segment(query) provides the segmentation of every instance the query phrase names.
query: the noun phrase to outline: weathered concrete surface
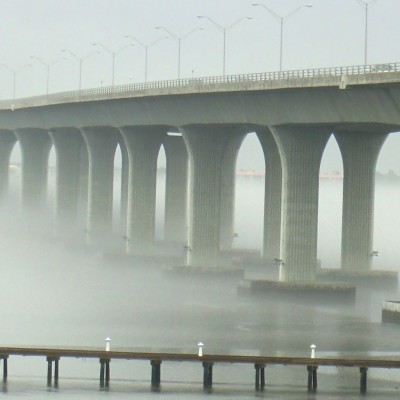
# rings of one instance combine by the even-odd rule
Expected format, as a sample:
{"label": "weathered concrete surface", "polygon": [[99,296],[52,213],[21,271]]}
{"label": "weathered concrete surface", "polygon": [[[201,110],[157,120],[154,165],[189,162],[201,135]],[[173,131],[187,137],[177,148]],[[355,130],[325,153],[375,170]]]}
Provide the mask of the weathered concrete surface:
{"label": "weathered concrete surface", "polygon": [[4,200],[6,194],[8,189],[9,173],[9,166],[11,153],[17,139],[13,131],[6,130],[0,130],[0,200]]}

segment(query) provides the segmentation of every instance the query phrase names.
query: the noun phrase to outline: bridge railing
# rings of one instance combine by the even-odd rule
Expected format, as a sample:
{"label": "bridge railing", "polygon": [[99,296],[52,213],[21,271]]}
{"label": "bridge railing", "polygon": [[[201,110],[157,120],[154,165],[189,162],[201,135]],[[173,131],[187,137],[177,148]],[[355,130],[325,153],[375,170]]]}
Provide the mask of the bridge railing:
{"label": "bridge railing", "polygon": [[211,85],[216,84],[248,82],[260,82],[286,80],[302,78],[312,78],[323,77],[356,75],[377,74],[391,72],[400,72],[400,63],[386,63],[380,64],[338,67],[328,68],[320,68],[269,72],[205,77],[155,81],[140,83],[134,83],[103,87],[63,92],[45,95],[28,97],[20,99],[0,101],[0,108],[6,109],[11,108],[11,109],[38,105],[55,104],[64,102],[83,101],[95,100],[99,98],[106,99],[108,98],[119,97],[124,94],[128,95],[148,90],[155,89],[187,87],[193,87],[197,89]]}

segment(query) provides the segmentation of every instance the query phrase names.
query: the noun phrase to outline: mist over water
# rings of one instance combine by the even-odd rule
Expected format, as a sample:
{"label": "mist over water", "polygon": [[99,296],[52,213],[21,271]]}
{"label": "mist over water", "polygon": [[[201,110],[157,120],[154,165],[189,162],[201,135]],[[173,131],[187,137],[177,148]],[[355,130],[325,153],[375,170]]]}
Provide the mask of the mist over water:
{"label": "mist over water", "polygon": [[[76,245],[80,234],[68,241],[55,237],[52,215],[54,200],[54,169],[49,169],[48,212],[40,220],[20,217],[18,204],[20,171],[15,167],[10,174],[10,190],[7,204],[1,213],[0,240],[0,263],[2,270],[0,288],[3,321],[0,337],[1,345],[84,347],[104,348],[104,337],[112,337],[112,349],[123,349],[196,353],[199,340],[205,343],[205,352],[216,353],[309,356],[309,344],[316,343],[318,355],[351,357],[374,355],[396,356],[400,354],[399,326],[380,323],[381,302],[386,299],[398,299],[398,288],[377,288],[373,286],[360,286],[355,306],[341,306],[319,302],[309,303],[300,299],[295,305],[282,298],[242,297],[237,295],[237,281],[172,279],[161,274],[166,264],[123,263],[104,259],[99,252]],[[9,378],[6,388],[8,397],[42,398],[46,395],[67,398],[93,399],[105,395],[109,398],[153,399],[161,395],[168,398],[198,399],[206,396],[202,388],[202,368],[200,363],[162,363],[162,385],[161,394],[150,393],[150,364],[142,361],[111,361],[111,385],[107,393],[98,389],[99,360],[61,359],[59,389],[46,389],[46,363],[44,358],[11,357],[9,361]],[[235,365],[215,364],[213,396],[234,399],[266,398],[287,399],[307,398],[305,367],[267,366],[267,390],[263,393],[254,392],[254,365]],[[400,204],[400,189],[398,183],[377,182],[376,193],[375,247],[380,254],[374,261],[374,269],[398,269],[400,254],[396,241],[399,231],[399,213],[394,212],[394,204]],[[236,185],[236,199],[235,248],[262,249],[264,178],[238,177]],[[340,261],[341,212],[342,180],[320,180],[319,244],[318,253],[323,267],[336,268]],[[359,399],[359,369],[319,368],[319,392],[310,396],[316,399]],[[389,399],[398,397],[399,371],[379,371],[371,369],[369,373],[368,397],[375,399]],[[157,208],[157,238],[162,239],[164,172],[159,170]],[[120,191],[117,168],[114,193],[117,204]],[[116,244],[123,246],[122,237],[115,228]],[[253,270],[251,265],[244,265],[246,277],[251,276]],[[119,209],[116,204],[113,215],[118,221]]]}

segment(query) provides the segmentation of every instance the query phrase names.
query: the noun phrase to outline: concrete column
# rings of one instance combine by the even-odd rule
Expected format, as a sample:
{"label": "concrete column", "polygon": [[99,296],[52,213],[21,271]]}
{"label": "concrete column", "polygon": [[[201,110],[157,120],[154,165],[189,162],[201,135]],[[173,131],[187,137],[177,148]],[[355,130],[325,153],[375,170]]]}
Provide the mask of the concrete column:
{"label": "concrete column", "polygon": [[142,254],[154,250],[155,230],[156,194],[157,168],[157,161],[160,147],[168,128],[163,126],[140,126],[136,127],[125,127],[120,129],[123,136],[127,149],[129,160],[129,178],[128,201],[127,238],[127,252],[131,253]]}
{"label": "concrete column", "polygon": [[222,172],[223,158],[231,140],[237,140],[237,135],[242,135],[245,130],[241,127],[226,125],[192,125],[181,128],[189,153],[190,172],[189,209],[190,214],[189,221],[189,237],[187,262],[189,266],[216,267],[220,265],[220,236]]}
{"label": "concrete column", "polygon": [[165,218],[164,239],[169,242],[179,243],[183,244],[187,242],[187,203],[188,181],[188,153],[182,136],[171,136],[167,135],[164,139],[163,144],[166,156],[166,178],[165,201]]}
{"label": "concrete column", "polygon": [[268,126],[267,127],[257,128],[256,132],[264,152],[265,162],[265,186],[264,209],[264,226],[263,249],[263,256],[265,260],[271,261],[275,258],[279,258],[280,252],[281,228],[282,183],[282,166],[279,151],[275,140]]}
{"label": "concrete column", "polygon": [[88,127],[82,129],[82,133],[87,146],[89,159],[88,196],[87,233],[88,243],[97,244],[103,244],[109,242],[112,232],[113,183],[114,157],[119,138],[119,133],[117,129],[110,127]]}
{"label": "concrete column", "polygon": [[221,206],[220,247],[221,250],[231,250],[233,242],[234,226],[235,200],[236,170],[237,156],[242,143],[247,133],[243,133],[230,140],[226,149],[222,162],[221,199]]}
{"label": "concrete column", "polygon": [[119,143],[121,151],[121,157],[122,161],[121,166],[121,188],[120,211],[120,227],[121,231],[125,236],[127,225],[127,216],[128,198],[129,176],[129,158],[128,153],[125,142],[121,136]]}
{"label": "concrete column", "polygon": [[79,151],[80,155],[80,164],[79,183],[78,206],[78,220],[86,220],[88,212],[88,188],[89,166],[89,159],[87,146],[85,141],[83,140]]}
{"label": "concrete column", "polygon": [[59,128],[48,131],[55,148],[56,154],[56,200],[55,211],[58,227],[61,232],[72,231],[76,231],[78,204],[79,186],[80,164],[81,155],[80,153],[83,142],[82,136],[79,130],[74,128]]}
{"label": "concrete column", "polygon": [[374,208],[375,174],[377,159],[382,146],[387,137],[387,133],[382,128],[372,129],[348,126],[334,133],[342,155],[344,171],[343,192],[342,231],[341,266],[343,270],[361,272],[370,270],[372,266],[373,236]]}
{"label": "concrete column", "polygon": [[9,170],[10,156],[14,146],[17,139],[13,131],[0,129],[0,200],[3,201],[8,189],[9,174]]}
{"label": "concrete column", "polygon": [[280,126],[271,128],[273,134],[278,146],[282,162],[283,181],[282,204],[281,252],[280,281],[311,281],[315,280],[317,261],[318,198],[320,164],[323,152],[330,135],[330,129],[325,127],[301,125],[297,126]]}
{"label": "concrete column", "polygon": [[28,128],[14,131],[20,143],[22,160],[21,193],[21,204],[24,211],[33,210],[37,211],[43,207],[45,203],[47,191],[48,161],[49,153],[52,143],[49,135],[47,131],[42,129]]}

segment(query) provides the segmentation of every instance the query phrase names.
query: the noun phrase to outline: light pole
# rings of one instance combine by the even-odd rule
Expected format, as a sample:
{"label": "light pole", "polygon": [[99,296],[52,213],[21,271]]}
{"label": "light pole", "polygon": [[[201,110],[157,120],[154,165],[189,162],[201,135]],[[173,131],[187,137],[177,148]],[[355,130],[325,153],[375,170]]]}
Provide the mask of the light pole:
{"label": "light pole", "polygon": [[0,66],[3,66],[13,74],[13,102],[15,102],[16,96],[16,76],[17,72],[27,67],[31,66],[31,64],[28,64],[24,65],[17,69],[13,69],[7,65],[5,64],[0,64]]}
{"label": "light pole", "polygon": [[153,46],[157,43],[162,39],[165,38],[169,38],[169,36],[162,36],[150,43],[146,44],[138,40],[136,37],[128,35],[126,35],[123,37],[132,39],[133,40],[145,49],[145,82],[147,82],[148,70],[148,49]]}
{"label": "light pole", "polygon": [[181,41],[186,38],[193,33],[199,30],[203,30],[205,28],[200,27],[194,29],[182,36],[179,36],[175,34],[165,27],[163,26],[157,26],[156,29],[160,29],[165,31],[171,37],[172,37],[178,41],[178,79],[180,79],[181,61]]}
{"label": "light pole", "polygon": [[196,17],[200,19],[205,18],[210,21],[213,25],[223,32],[223,67],[222,71],[224,77],[226,74],[226,31],[245,19],[251,20],[254,17],[244,17],[240,18],[234,22],[230,25],[225,27],[219,24],[209,17],[201,15]]}
{"label": "light pole", "polygon": [[367,64],[368,42],[368,18],[369,6],[370,6],[377,2],[379,0],[372,0],[368,2],[363,0],[357,0],[357,1],[361,6],[365,8],[365,39],[364,58],[364,66],[368,65]]}
{"label": "light pole", "polygon": [[79,79],[78,90],[81,90],[82,86],[82,74],[83,62],[87,59],[96,54],[101,54],[101,52],[97,51],[93,52],[82,58],[77,56],[76,54],[68,50],[63,49],[62,52],[67,53],[77,60],[79,63]]}
{"label": "light pole", "polygon": [[252,6],[260,6],[262,7],[270,13],[275,19],[279,21],[280,25],[280,56],[279,67],[281,72],[283,68],[283,37],[284,21],[291,16],[299,11],[304,8],[311,8],[312,6],[313,5],[309,4],[302,5],[298,7],[284,16],[282,16],[278,14],[268,7],[263,3],[253,3]]}
{"label": "light pole", "polygon": [[66,57],[62,57],[55,60],[49,63],[44,62],[43,60],[35,56],[30,56],[31,59],[34,59],[40,63],[45,67],[47,72],[46,75],[47,75],[46,80],[46,95],[50,94],[49,93],[50,72],[50,67],[63,59],[67,59]]}
{"label": "light pole", "polygon": [[97,46],[102,48],[104,50],[111,55],[112,59],[112,73],[111,86],[114,86],[115,82],[115,59],[117,54],[118,54],[127,48],[130,47],[135,46],[131,43],[126,45],[122,47],[115,51],[116,50],[112,50],[100,43],[93,43],[93,46]]}

